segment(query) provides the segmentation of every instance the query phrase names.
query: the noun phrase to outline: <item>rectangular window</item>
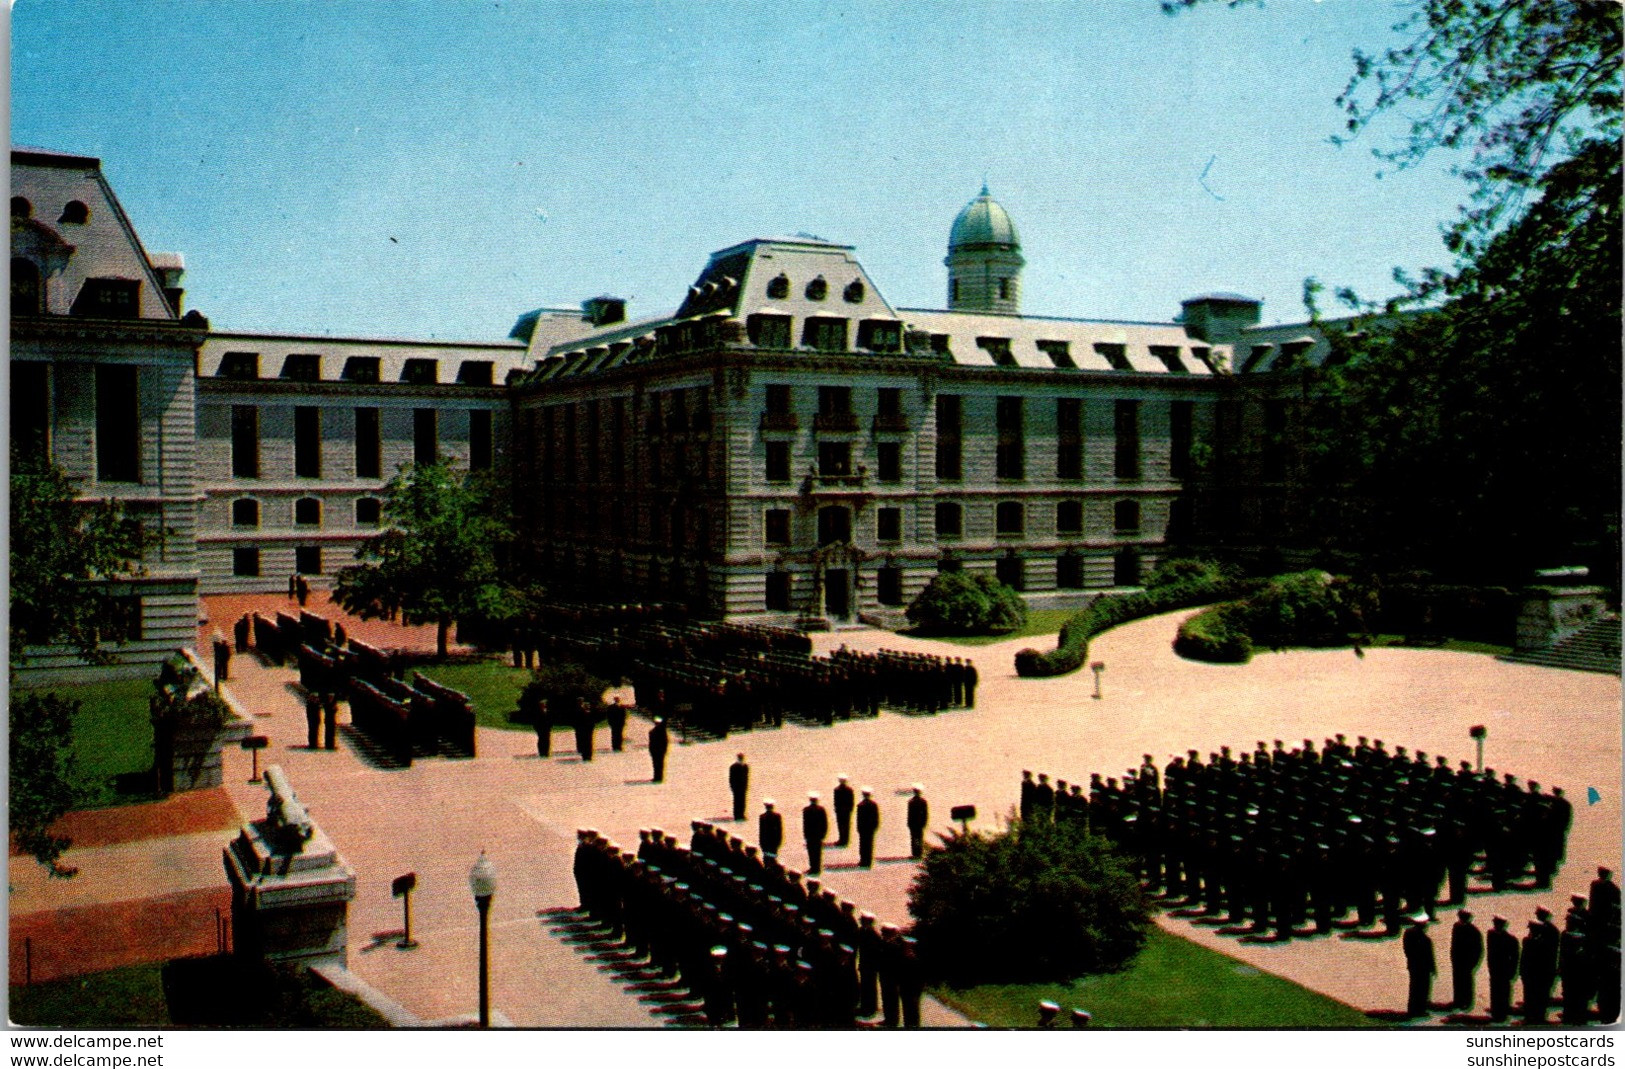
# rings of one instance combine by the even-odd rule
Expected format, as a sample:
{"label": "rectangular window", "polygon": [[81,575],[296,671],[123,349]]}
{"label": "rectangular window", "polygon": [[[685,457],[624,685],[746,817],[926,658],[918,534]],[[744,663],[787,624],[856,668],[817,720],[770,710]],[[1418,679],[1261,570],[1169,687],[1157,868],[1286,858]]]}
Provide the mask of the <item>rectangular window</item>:
{"label": "rectangular window", "polygon": [[959,538],[962,533],[962,507],[956,502],[942,502],[935,505],[935,533],[938,538]]}
{"label": "rectangular window", "polygon": [[996,451],[996,474],[1000,479],[1024,479],[1025,446],[1024,441],[1024,410],[1023,399],[1019,397],[1001,396],[996,401],[997,444]]}
{"label": "rectangular window", "polygon": [[902,540],[902,512],[900,508],[889,507],[877,509],[877,540],[881,542],[898,542]]}
{"label": "rectangular window", "polygon": [[901,388],[893,387],[886,387],[877,389],[877,414],[883,417],[898,417],[902,415],[901,400],[902,392]]}
{"label": "rectangular window", "polygon": [[787,415],[791,413],[791,387],[786,384],[770,384],[765,387],[765,412],[774,415]]}
{"label": "rectangular window", "polygon": [[1079,480],[1083,478],[1083,462],[1082,401],[1076,398],[1059,398],[1056,403],[1057,462],[1056,477],[1062,480]]}
{"label": "rectangular window", "polygon": [[1115,447],[1114,452],[1114,475],[1120,479],[1136,479],[1140,477],[1140,450],[1138,408],[1139,402],[1131,400],[1119,400],[1114,403]]}
{"label": "rectangular window", "polygon": [[140,483],[140,449],[141,445],[138,388],[138,367],[126,365],[102,365],[96,367],[96,448],[98,481]]}
{"label": "rectangular window", "polygon": [[765,513],[765,542],[769,545],[789,545],[791,541],[791,512],[787,509],[768,509]]}
{"label": "rectangular window", "polygon": [[1083,559],[1074,553],[1067,553],[1058,558],[1056,562],[1056,586],[1061,589],[1081,589],[1084,585],[1084,578]]}
{"label": "rectangular window", "polygon": [[1018,592],[1025,590],[1024,561],[1021,557],[1010,556],[995,560],[995,578],[1001,583]]}
{"label": "rectangular window", "polygon": [[790,481],[790,443],[783,441],[770,441],[765,443],[766,462],[765,467],[765,480],[770,483],[786,483]]}
{"label": "rectangular window", "polygon": [[847,338],[848,322],[845,318],[807,317],[805,321],[802,344],[820,351],[833,352],[844,352],[847,348]]}
{"label": "rectangular window", "polygon": [[364,527],[377,527],[381,521],[381,502],[378,498],[364,497],[358,499],[355,503],[355,521],[357,526]]}
{"label": "rectangular window", "polygon": [[341,373],[341,378],[345,381],[369,384],[374,384],[380,382],[380,357],[353,356],[347,358]]}
{"label": "rectangular window", "polygon": [[322,571],[322,551],[320,546],[301,546],[295,548],[295,565],[297,573],[305,575],[319,575]]}
{"label": "rectangular window", "polygon": [[11,397],[10,408],[12,441],[22,457],[30,459],[44,459],[50,456],[50,424],[51,412],[48,365],[42,362],[28,362],[14,361],[11,365]]}
{"label": "rectangular window", "polygon": [[1193,403],[1188,401],[1175,401],[1170,403],[1170,475],[1176,479],[1184,479],[1190,476],[1190,464],[1193,441]]}
{"label": "rectangular window", "polygon": [[770,611],[789,611],[792,606],[792,574],[785,571],[772,571],[765,576],[765,608]]}
{"label": "rectangular window", "polygon": [[115,278],[90,278],[85,280],[69,311],[71,315],[99,318],[138,318],[140,314],[140,293],[141,283],[137,280],[130,280]]}
{"label": "rectangular window", "polygon": [[317,478],[321,477],[321,428],[320,411],[317,407],[297,406],[294,410],[294,473],[296,477]]}
{"label": "rectangular window", "polygon": [[232,473],[235,478],[257,478],[259,474],[259,453],[258,410],[254,405],[233,405],[232,410]]}
{"label": "rectangular window", "polygon": [[472,410],[469,414],[470,425],[469,434],[469,468],[474,471],[488,470],[492,467],[493,449],[493,419],[491,410]]}
{"label": "rectangular window", "polygon": [[255,380],[259,378],[259,354],[250,352],[230,352],[225,354],[217,372],[218,377],[239,380]]}
{"label": "rectangular window", "polygon": [[466,360],[460,363],[457,378],[458,383],[467,385],[488,386],[493,385],[493,378],[494,366],[492,361]]}
{"label": "rectangular window", "polygon": [[355,409],[355,468],[357,478],[381,478],[381,446],[380,409],[367,407]]}
{"label": "rectangular window", "polygon": [[434,464],[438,457],[438,434],[436,410],[429,408],[413,409],[414,447],[414,463],[421,466]]}
{"label": "rectangular window", "polygon": [[843,441],[824,441],[819,443],[819,476],[827,478],[836,478],[852,475],[851,450],[851,443]]}
{"label": "rectangular window", "polygon": [[747,335],[752,345],[763,348],[790,349],[791,317],[758,313],[747,318]]}
{"label": "rectangular window", "polygon": [[962,477],[962,453],[961,436],[962,398],[957,395],[939,395],[936,399],[936,478],[945,481],[959,481]]}
{"label": "rectangular window", "polygon": [[233,548],[233,575],[243,577],[256,577],[260,575],[260,550],[256,548],[240,548]]}
{"label": "rectangular window", "polygon": [[869,351],[880,352],[899,352],[902,346],[902,325],[892,320],[861,320],[858,329],[858,346]]}
{"label": "rectangular window", "polygon": [[143,637],[142,626],[142,598],[138,595],[128,595],[109,599],[106,605],[107,617],[98,623],[97,630],[98,637],[104,642],[121,643],[139,641]]}
{"label": "rectangular window", "polygon": [[422,358],[410,358],[404,361],[401,378],[401,382],[420,385],[434,384],[438,382],[438,361],[434,359]]}
{"label": "rectangular window", "polygon": [[281,371],[281,378],[285,380],[311,382],[320,381],[320,356],[316,354],[290,354],[285,357]]}
{"label": "rectangular window", "polygon": [[1083,527],[1083,509],[1081,501],[1071,500],[1064,500],[1057,503],[1057,517],[1056,526],[1058,535],[1077,535],[1082,533]]}
{"label": "rectangular window", "polygon": [[879,482],[889,484],[901,483],[902,479],[902,442],[880,442],[876,444],[877,468],[877,478]]}
{"label": "rectangular window", "polygon": [[880,604],[890,606],[903,605],[903,576],[902,569],[897,567],[882,567],[877,572],[877,599]]}

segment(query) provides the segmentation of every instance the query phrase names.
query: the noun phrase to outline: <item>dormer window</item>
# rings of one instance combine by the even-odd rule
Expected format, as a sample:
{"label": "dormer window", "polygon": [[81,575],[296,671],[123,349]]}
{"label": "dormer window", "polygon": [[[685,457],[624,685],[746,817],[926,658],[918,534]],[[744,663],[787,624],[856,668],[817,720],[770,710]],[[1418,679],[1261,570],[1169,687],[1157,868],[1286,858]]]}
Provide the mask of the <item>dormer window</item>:
{"label": "dormer window", "polygon": [[858,347],[875,352],[897,352],[901,349],[902,337],[901,324],[893,320],[883,320],[870,319],[860,321],[858,332]]}
{"label": "dormer window", "polygon": [[459,383],[467,385],[488,386],[493,384],[494,364],[490,361],[476,361],[470,360],[460,363],[457,379]]}
{"label": "dormer window", "polygon": [[218,377],[229,379],[254,380],[259,378],[259,354],[250,352],[229,352],[224,355],[218,371]]}
{"label": "dormer window", "polygon": [[412,358],[405,361],[401,377],[402,382],[418,385],[426,385],[438,383],[438,360],[423,358]]}
{"label": "dormer window", "polygon": [[768,282],[767,289],[767,296],[771,299],[779,300],[788,297],[790,290],[790,281],[787,276],[782,273]]}
{"label": "dormer window", "polygon": [[821,276],[809,282],[805,290],[805,295],[808,300],[817,301],[822,301],[827,297],[828,285],[825,279]]}
{"label": "dormer window", "polygon": [[1132,371],[1133,367],[1126,354],[1126,346],[1122,344],[1108,343],[1097,343],[1094,347],[1097,354],[1105,358],[1112,369],[1122,371]]}
{"label": "dormer window", "polygon": [[281,379],[305,382],[320,381],[320,356],[316,354],[291,354],[285,357],[281,372]]}
{"label": "dormer window", "polygon": [[831,352],[841,352],[846,350],[848,322],[845,318],[809,317],[804,322],[802,344],[817,350]]}
{"label": "dormer window", "polygon": [[1150,351],[1152,356],[1160,360],[1169,372],[1175,374],[1188,374],[1189,370],[1182,359],[1179,347],[1175,346],[1151,346]]}
{"label": "dormer window", "polygon": [[855,280],[848,284],[843,293],[843,299],[848,303],[859,304],[865,299],[865,288],[861,280]]}
{"label": "dormer window", "polygon": [[140,295],[140,281],[114,278],[90,278],[85,281],[71,309],[72,315],[111,319],[134,318],[139,317]]}
{"label": "dormer window", "polygon": [[347,358],[340,377],[345,381],[358,383],[375,384],[380,381],[380,357],[353,356]]}
{"label": "dormer window", "polygon": [[1047,355],[1056,368],[1075,369],[1076,365],[1070,354],[1069,342],[1063,341],[1039,340],[1036,343],[1037,348]]}
{"label": "dormer window", "polygon": [[1006,367],[1016,367],[1017,363],[1011,349],[1011,340],[1007,338],[993,337],[978,337],[976,341],[977,345],[988,353],[996,365]]}
{"label": "dormer window", "polygon": [[74,200],[65,205],[62,213],[58,221],[59,223],[82,224],[88,223],[90,216],[90,208],[82,201]]}
{"label": "dormer window", "polygon": [[791,348],[791,317],[767,314],[756,314],[747,318],[747,335],[752,345],[762,348],[785,349]]}

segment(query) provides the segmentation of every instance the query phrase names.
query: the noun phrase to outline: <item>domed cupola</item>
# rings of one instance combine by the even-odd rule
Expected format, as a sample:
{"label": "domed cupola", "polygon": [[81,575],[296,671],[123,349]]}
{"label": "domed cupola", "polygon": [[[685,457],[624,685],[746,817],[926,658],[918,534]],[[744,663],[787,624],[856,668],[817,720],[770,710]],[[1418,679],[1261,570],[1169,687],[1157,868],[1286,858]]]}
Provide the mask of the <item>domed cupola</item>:
{"label": "domed cupola", "polygon": [[1019,314],[1020,272],[1024,264],[1017,230],[1005,209],[991,198],[985,184],[979,195],[966,205],[955,218],[950,234],[948,255],[944,262],[949,269],[949,309]]}

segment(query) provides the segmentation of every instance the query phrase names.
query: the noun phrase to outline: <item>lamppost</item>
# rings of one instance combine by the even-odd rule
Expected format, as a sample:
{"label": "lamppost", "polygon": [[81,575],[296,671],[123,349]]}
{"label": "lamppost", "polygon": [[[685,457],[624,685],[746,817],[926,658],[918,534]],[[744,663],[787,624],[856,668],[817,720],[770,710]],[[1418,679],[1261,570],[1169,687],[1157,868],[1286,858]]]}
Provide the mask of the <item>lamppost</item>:
{"label": "lamppost", "polygon": [[1469,736],[1475,740],[1477,748],[1477,772],[1483,773],[1483,756],[1484,742],[1487,735],[1487,729],[1485,725],[1475,725],[1469,728]]}
{"label": "lamppost", "polygon": [[1103,661],[1096,661],[1091,663],[1090,667],[1094,675],[1094,691],[1091,698],[1098,700],[1102,698],[1101,687],[1101,678],[1106,666]]}
{"label": "lamppost", "polygon": [[483,852],[472,868],[469,875],[469,884],[480,915],[479,1006],[479,1026],[487,1029],[490,1025],[489,985],[489,907],[496,890],[496,868]]}

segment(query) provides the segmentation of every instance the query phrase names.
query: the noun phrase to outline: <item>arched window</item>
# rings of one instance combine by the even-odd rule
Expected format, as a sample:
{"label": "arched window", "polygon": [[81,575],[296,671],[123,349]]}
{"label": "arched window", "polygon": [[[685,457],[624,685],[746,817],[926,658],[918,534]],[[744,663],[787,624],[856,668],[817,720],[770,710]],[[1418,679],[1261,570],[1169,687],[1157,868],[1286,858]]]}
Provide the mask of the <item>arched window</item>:
{"label": "arched window", "polygon": [[260,512],[258,500],[249,498],[242,498],[234,501],[232,505],[232,522],[234,526],[247,527],[258,527],[260,520]]}
{"label": "arched window", "polygon": [[58,223],[84,224],[88,222],[91,214],[88,206],[82,201],[74,200],[66,204],[59,219]]}
{"label": "arched window", "polygon": [[843,298],[846,302],[856,304],[861,303],[865,296],[865,287],[861,280],[854,280],[845,287]]}
{"label": "arched window", "polygon": [[37,315],[43,311],[42,303],[43,289],[40,271],[32,261],[25,258],[15,257],[11,259],[11,315]]}
{"label": "arched window", "polygon": [[15,218],[30,218],[32,214],[32,205],[27,198],[19,196],[11,197],[11,215]]}
{"label": "arched window", "polygon": [[297,499],[295,506],[295,521],[296,525],[317,526],[321,524],[321,503],[318,499],[311,497]]}
{"label": "arched window", "polygon": [[364,497],[357,500],[355,506],[355,521],[357,526],[364,527],[378,526],[381,521],[381,503],[379,499],[370,497]]}
{"label": "arched window", "polygon": [[1140,582],[1140,561],[1139,554],[1134,548],[1130,547],[1119,552],[1114,559],[1114,585],[1121,587],[1127,587],[1138,586]]}
{"label": "arched window", "polygon": [[826,281],[821,275],[808,283],[804,294],[808,300],[821,301],[827,297],[828,286]]}
{"label": "arched window", "polygon": [[790,281],[787,276],[782,273],[769,281],[767,288],[767,296],[771,299],[778,300],[788,297],[790,289]]}
{"label": "arched window", "polygon": [[1121,500],[1114,505],[1114,527],[1117,532],[1137,532],[1140,528],[1140,506],[1138,502],[1133,500]]}
{"label": "arched window", "polygon": [[1024,531],[1024,508],[1020,502],[1012,501],[1006,501],[997,503],[996,510],[996,530],[999,535],[1021,535]]}

